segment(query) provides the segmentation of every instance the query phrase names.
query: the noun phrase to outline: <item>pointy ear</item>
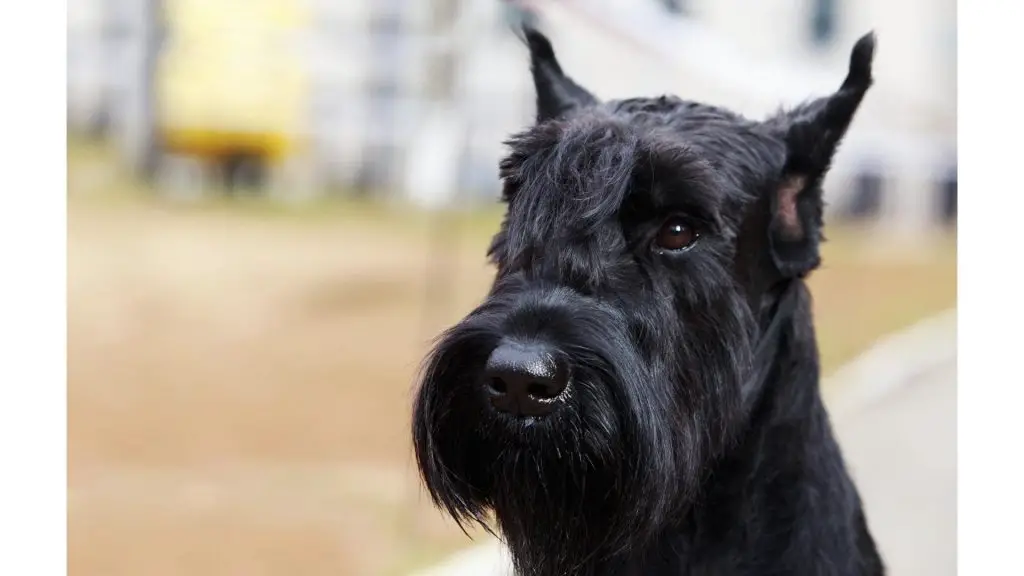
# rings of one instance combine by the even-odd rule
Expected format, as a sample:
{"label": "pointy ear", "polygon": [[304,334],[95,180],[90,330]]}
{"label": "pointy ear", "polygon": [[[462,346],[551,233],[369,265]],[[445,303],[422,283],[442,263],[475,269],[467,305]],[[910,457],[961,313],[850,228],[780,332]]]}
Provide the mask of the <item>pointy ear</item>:
{"label": "pointy ear", "polygon": [[811,101],[765,122],[783,137],[787,150],[787,160],[783,172],[769,204],[772,211],[769,229],[769,245],[777,268],[784,277],[804,276],[819,265],[820,259],[819,249],[822,238],[823,197],[821,185],[835,153],[866,93],[872,84],[872,64],[876,42],[873,31],[859,39],[852,50],[847,77],[838,91],[831,95]]}
{"label": "pointy ear", "polygon": [[523,26],[522,32],[530,53],[532,74],[536,92],[537,114],[537,123],[562,116],[572,110],[598,103],[597,98],[564,74],[558,62],[551,44],[547,37],[537,30],[528,26]]}

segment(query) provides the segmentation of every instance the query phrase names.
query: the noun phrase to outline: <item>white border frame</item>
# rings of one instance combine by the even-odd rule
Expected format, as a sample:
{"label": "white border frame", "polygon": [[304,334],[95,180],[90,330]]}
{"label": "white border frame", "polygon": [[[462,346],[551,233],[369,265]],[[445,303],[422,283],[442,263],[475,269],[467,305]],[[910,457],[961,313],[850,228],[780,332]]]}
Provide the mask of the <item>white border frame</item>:
{"label": "white border frame", "polygon": [[1024,482],[1020,462],[1020,440],[1024,426],[1021,366],[1022,285],[1020,279],[1019,236],[1024,199],[1020,184],[1022,118],[1021,107],[1024,97],[1019,73],[1010,69],[1024,51],[1020,27],[1024,20],[1024,6],[1019,2],[973,2],[960,2],[958,17],[958,80],[959,160],[959,182],[967,193],[959,201],[959,229],[964,231],[959,243],[958,294],[958,566],[961,574],[1004,574],[1020,572],[1021,519],[1024,515],[1024,502],[1020,496]]}
{"label": "white border frame", "polygon": [[59,574],[67,572],[66,519],[67,422],[66,415],[66,239],[66,68],[67,48],[66,3],[38,2],[8,6],[0,32],[0,70],[5,75],[0,115],[4,205],[0,211],[0,261],[4,271],[0,280],[0,403],[0,452],[6,465],[0,476],[0,529],[3,533],[0,549],[0,574]]}

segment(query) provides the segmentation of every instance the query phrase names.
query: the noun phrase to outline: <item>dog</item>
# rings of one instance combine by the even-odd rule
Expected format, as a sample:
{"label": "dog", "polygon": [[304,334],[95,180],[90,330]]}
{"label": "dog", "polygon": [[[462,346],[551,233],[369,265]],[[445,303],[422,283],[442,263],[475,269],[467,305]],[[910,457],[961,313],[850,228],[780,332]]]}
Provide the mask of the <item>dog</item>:
{"label": "dog", "polygon": [[756,121],[719,107],[668,96],[601,101],[563,72],[548,37],[535,28],[524,28],[537,104],[536,123],[507,140],[509,154],[499,163],[506,214],[487,252],[497,275],[482,304],[441,335],[425,361],[413,404],[412,436],[418,469],[433,502],[462,525],[495,521],[519,576],[614,575],[881,575],[885,569],[866,522],[859,494],[847,471],[819,392],[820,367],[806,276],[819,266],[823,219],[822,183],[837,149],[871,84],[875,33],[862,36],[852,49],[847,76],[836,92]]}

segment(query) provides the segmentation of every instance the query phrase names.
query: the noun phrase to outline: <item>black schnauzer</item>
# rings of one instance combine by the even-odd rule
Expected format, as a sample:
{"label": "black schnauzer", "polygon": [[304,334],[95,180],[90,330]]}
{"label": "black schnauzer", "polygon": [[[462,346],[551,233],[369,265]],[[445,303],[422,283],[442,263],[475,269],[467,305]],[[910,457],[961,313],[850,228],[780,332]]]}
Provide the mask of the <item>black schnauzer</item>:
{"label": "black schnauzer", "polygon": [[805,276],[818,266],[822,229],[822,182],[833,156],[872,81],[874,33],[862,37],[853,48],[847,77],[837,92],[757,122],[721,108],[667,96],[602,102],[563,73],[548,39],[536,30],[526,29],[537,102],[536,125],[509,139],[510,153],[500,164],[507,214],[488,251],[498,273],[486,301],[444,334],[426,362],[413,413],[413,436],[418,465],[433,500],[461,524],[493,516],[521,576],[612,575],[875,575],[885,573],[856,490],[847,472],[819,392],[819,359]]}

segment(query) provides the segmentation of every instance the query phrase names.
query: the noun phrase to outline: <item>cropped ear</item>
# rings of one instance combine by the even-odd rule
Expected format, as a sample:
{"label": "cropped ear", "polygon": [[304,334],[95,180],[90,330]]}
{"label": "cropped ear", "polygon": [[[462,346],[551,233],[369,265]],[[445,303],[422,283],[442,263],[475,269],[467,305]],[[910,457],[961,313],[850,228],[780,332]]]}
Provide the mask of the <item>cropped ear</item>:
{"label": "cropped ear", "polygon": [[536,123],[559,117],[574,109],[597,104],[598,99],[567,76],[563,72],[548,38],[537,30],[529,26],[523,26],[522,33],[530,52],[531,62],[531,69],[536,91],[537,114]]}
{"label": "cropped ear", "polygon": [[782,136],[787,149],[787,160],[780,179],[769,204],[772,211],[769,228],[769,244],[776,267],[784,277],[804,276],[820,264],[823,204],[821,185],[835,153],[867,91],[873,83],[872,64],[875,47],[875,34],[871,32],[859,39],[852,50],[847,77],[838,91],[831,95],[808,102],[767,121],[767,125]]}

